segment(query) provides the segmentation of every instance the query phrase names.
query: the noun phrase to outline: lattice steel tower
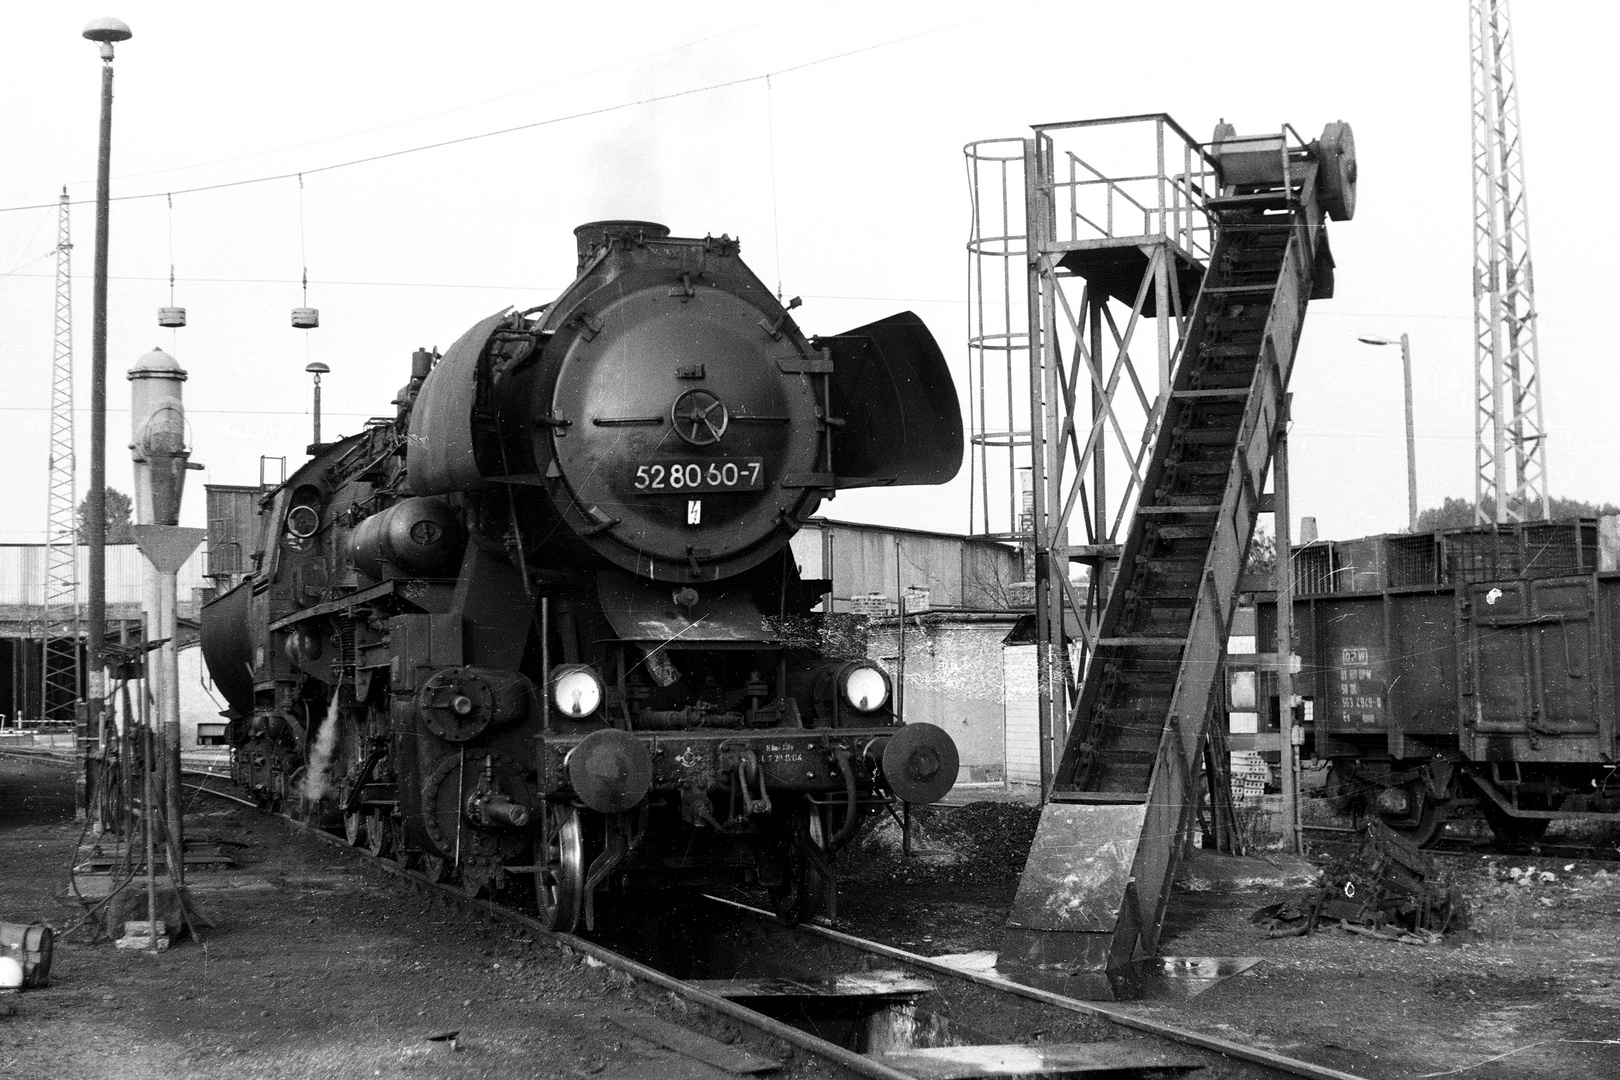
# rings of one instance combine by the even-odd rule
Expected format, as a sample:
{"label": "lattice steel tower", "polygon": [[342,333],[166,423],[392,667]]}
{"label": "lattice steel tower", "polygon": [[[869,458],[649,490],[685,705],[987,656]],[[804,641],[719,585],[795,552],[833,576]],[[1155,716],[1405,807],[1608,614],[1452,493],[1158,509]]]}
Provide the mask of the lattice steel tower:
{"label": "lattice steel tower", "polygon": [[1543,421],[1532,266],[1517,89],[1507,0],[1471,0],[1470,29],[1472,84],[1476,395],[1476,522],[1521,520],[1534,514],[1549,517],[1545,455],[1546,431]]}
{"label": "lattice steel tower", "polygon": [[56,272],[55,330],[51,404],[45,582],[43,616],[41,720],[48,723],[72,723],[82,692],[80,654],[81,629],[76,550],[76,465],[74,445],[69,202],[65,186],[60,201]]}

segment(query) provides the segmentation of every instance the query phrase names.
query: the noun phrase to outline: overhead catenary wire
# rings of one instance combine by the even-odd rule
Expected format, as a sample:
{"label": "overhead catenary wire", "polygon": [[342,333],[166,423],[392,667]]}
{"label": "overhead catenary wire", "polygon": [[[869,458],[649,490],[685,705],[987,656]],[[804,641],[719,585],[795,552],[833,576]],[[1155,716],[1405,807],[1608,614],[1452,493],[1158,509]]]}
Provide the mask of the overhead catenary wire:
{"label": "overhead catenary wire", "polygon": [[[319,166],[159,192],[111,196],[112,202],[132,202],[176,194],[191,194],[249,186],[296,178],[394,159],[415,154],[542,128],[575,120],[605,115],[624,110],[744,85],[930,36],[990,18],[985,14],[768,71],[722,80],[700,86],[650,95],[620,103],[586,109],[563,115],[501,128],[363,156]],[[59,208],[59,201],[47,203],[0,207],[0,213]],[[94,200],[80,200],[69,205],[86,204]]]}
{"label": "overhead catenary wire", "polygon": [[383,131],[472,109],[573,82],[590,79],[627,66],[642,65],[655,58],[669,55],[758,28],[772,20],[764,19],[749,24],[681,43],[653,53],[628,57],[618,62],[520,89],[421,115],[291,145],[258,150],[245,154],[136,173],[124,173],[113,178],[121,181],[209,167],[306,148]]}

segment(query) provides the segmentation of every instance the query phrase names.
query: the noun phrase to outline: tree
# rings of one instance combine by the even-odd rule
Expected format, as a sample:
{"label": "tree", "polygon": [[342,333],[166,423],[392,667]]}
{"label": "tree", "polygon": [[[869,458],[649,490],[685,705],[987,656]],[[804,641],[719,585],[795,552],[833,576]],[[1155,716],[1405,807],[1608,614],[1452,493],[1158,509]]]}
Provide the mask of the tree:
{"label": "tree", "polygon": [[1270,576],[1276,568],[1277,549],[1275,536],[1264,530],[1257,528],[1252,536],[1243,573],[1250,576]]}
{"label": "tree", "polygon": [[[1429,532],[1450,529],[1471,527],[1475,524],[1474,503],[1470,499],[1448,497],[1437,507],[1424,510],[1418,515],[1417,532]],[[1609,503],[1592,503],[1576,499],[1551,497],[1550,519],[1557,522],[1566,522],[1583,517],[1595,517],[1620,513],[1620,509]],[[1494,517],[1494,503],[1488,501],[1485,506],[1487,520]]]}
{"label": "tree", "polygon": [[[125,544],[135,542],[131,529],[132,503],[131,497],[109,486],[105,491],[104,503],[106,527],[106,544]],[[78,506],[78,544],[89,544],[88,515],[89,500],[87,496]]]}

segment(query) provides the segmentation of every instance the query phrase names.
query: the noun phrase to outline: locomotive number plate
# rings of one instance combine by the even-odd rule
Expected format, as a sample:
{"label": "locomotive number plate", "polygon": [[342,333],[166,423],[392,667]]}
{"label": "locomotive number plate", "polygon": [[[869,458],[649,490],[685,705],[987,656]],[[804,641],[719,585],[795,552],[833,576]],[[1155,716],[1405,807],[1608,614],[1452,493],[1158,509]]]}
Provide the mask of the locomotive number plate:
{"label": "locomotive number plate", "polygon": [[755,491],[764,490],[763,458],[754,457],[697,461],[674,460],[639,464],[634,467],[633,488],[637,494],[691,493],[698,494]]}

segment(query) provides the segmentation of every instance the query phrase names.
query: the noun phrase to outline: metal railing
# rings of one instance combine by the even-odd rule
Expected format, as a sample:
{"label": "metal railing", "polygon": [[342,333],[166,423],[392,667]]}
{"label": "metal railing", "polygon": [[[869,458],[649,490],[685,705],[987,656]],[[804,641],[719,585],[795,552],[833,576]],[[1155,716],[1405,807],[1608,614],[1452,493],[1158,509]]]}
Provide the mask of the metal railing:
{"label": "metal railing", "polygon": [[[1213,236],[1204,202],[1218,192],[1213,158],[1198,141],[1166,114],[1146,114],[1036,126],[1037,150],[1045,164],[1047,194],[1058,213],[1055,242],[1068,243],[1139,236],[1165,237],[1197,262],[1207,260]],[[1097,164],[1104,155],[1111,155],[1107,167]]]}

